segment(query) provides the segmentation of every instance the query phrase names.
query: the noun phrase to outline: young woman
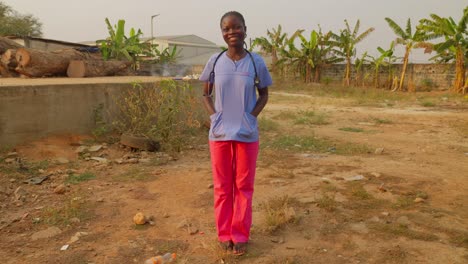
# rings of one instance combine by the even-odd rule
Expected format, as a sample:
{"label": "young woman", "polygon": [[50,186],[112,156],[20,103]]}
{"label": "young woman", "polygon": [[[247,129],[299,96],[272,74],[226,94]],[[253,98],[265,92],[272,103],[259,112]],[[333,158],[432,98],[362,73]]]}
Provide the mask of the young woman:
{"label": "young woman", "polygon": [[[259,55],[247,51],[244,47],[244,42],[247,28],[243,17],[239,12],[232,11],[223,15],[220,22],[221,32],[228,49],[211,57],[205,67],[199,80],[205,81],[204,92],[204,103],[210,115],[211,123],[209,134],[209,140],[214,186],[214,202],[218,239],[225,250],[232,250],[235,255],[243,255],[246,251],[252,220],[252,200],[257,157],[259,148],[259,138],[257,117],[265,106],[268,100],[268,86],[272,85],[272,80],[264,61]],[[214,89],[215,99],[213,103],[212,95]],[[259,95],[257,100],[257,90]]]}

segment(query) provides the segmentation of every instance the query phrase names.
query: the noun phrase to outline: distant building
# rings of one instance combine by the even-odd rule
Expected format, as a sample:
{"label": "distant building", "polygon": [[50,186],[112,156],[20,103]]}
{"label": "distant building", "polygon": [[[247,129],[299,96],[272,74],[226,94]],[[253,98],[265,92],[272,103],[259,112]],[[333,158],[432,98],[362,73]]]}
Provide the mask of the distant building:
{"label": "distant building", "polygon": [[96,45],[91,45],[62,41],[35,37],[25,36],[6,36],[10,39],[23,46],[27,48],[31,48],[43,51],[52,51],[69,48],[84,48]]}
{"label": "distant building", "polygon": [[[157,44],[159,49],[162,51],[166,48],[172,48],[177,45],[177,50],[180,51],[179,57],[177,60],[177,64],[194,65],[204,65],[212,55],[216,53],[222,51],[220,47],[214,43],[210,41],[195,35],[176,35],[172,36],[165,36],[155,37],[152,42],[153,44]],[[151,42],[151,38],[143,38],[142,41],[146,41]]]}

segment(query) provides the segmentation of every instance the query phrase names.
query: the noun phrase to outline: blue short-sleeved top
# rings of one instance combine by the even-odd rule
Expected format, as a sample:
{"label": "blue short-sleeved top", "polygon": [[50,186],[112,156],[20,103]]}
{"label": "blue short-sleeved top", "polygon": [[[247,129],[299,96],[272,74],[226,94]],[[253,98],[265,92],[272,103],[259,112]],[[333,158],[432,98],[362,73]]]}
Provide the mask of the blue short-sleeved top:
{"label": "blue short-sleeved top", "polygon": [[[262,57],[255,53],[251,53],[252,57],[248,54],[243,58],[236,62],[229,58],[225,52],[219,58],[214,69],[215,77],[214,83],[215,91],[215,109],[216,113],[210,116],[211,121],[211,125],[209,133],[209,140],[216,141],[227,141],[231,140],[245,142],[254,142],[258,141],[258,127],[257,118],[250,114],[253,110],[257,102],[256,87],[254,86],[255,72],[253,61],[254,61],[258,76],[260,89],[268,87],[272,84],[272,79],[270,74]],[[219,53],[211,57],[205,67],[200,77],[200,81],[210,82],[210,74],[213,69],[213,65]]]}

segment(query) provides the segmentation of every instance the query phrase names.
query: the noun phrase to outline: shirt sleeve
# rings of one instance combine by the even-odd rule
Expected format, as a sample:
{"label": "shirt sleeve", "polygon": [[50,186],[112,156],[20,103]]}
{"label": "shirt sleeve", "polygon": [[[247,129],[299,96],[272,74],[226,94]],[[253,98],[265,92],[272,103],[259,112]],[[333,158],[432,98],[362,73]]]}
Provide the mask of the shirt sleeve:
{"label": "shirt sleeve", "polygon": [[264,61],[262,57],[258,55],[257,57],[258,67],[257,71],[258,71],[259,84],[259,88],[265,88],[272,85],[273,81],[272,82],[272,78]]}
{"label": "shirt sleeve", "polygon": [[215,60],[219,53],[212,55],[206,64],[202,73],[200,76],[199,80],[201,81],[208,82],[210,81],[210,74],[213,69],[214,60]]}

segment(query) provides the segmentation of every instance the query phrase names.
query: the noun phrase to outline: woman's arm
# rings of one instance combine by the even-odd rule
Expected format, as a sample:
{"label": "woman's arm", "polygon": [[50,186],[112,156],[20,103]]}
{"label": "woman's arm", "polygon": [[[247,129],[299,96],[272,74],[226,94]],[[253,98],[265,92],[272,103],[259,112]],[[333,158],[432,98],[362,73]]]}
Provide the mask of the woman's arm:
{"label": "woman's arm", "polygon": [[259,98],[258,98],[255,106],[252,112],[251,113],[253,116],[258,117],[258,116],[268,102],[268,87],[264,87],[266,88],[257,89],[259,94]]}
{"label": "woman's arm", "polygon": [[209,82],[205,82],[203,92],[203,101],[206,109],[209,115],[216,113],[211,93],[212,92],[210,88]]}

